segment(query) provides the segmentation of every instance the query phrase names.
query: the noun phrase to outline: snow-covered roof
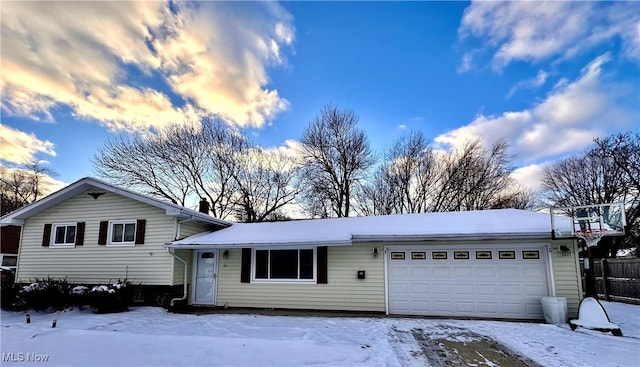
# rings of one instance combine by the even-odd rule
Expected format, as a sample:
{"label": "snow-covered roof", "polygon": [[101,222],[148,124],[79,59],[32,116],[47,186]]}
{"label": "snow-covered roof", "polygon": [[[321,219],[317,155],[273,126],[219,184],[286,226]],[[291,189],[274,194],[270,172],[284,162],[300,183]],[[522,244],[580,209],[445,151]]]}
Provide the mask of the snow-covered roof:
{"label": "snow-covered roof", "polygon": [[551,227],[549,214],[513,209],[449,212],[361,217],[338,218],[258,223],[239,223],[217,231],[202,233],[168,244],[168,247],[181,248],[263,246],[349,245],[359,242],[394,241],[426,241],[431,240],[551,238]]}
{"label": "snow-covered roof", "polygon": [[166,215],[185,219],[189,218],[198,222],[214,224],[222,226],[229,226],[231,223],[191,209],[185,208],[179,205],[168,202],[151,197],[90,177],[85,177],[56,192],[49,195],[33,203],[8,214],[0,218],[0,225],[22,225],[26,219],[88,190],[93,189],[104,190],[124,196],[165,210]]}

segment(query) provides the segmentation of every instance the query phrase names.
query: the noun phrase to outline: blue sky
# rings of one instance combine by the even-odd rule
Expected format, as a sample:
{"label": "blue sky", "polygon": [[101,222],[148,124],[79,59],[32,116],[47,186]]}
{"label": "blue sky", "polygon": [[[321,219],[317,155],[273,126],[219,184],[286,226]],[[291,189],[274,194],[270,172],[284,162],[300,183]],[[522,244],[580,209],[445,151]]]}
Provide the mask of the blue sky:
{"label": "blue sky", "polygon": [[29,158],[46,161],[58,174],[56,184],[68,183],[93,174],[92,157],[108,138],[118,135],[142,132],[212,114],[244,129],[262,146],[291,148],[314,116],[328,103],[354,110],[360,117],[360,127],[367,131],[373,148],[380,153],[398,137],[416,129],[424,132],[439,149],[454,149],[468,139],[477,138],[488,144],[500,137],[507,139],[516,158],[514,177],[527,186],[536,189],[543,165],[585,149],[597,137],[619,132],[640,130],[640,8],[636,2],[286,2],[282,3],[88,2],[4,2],[1,11],[1,89],[0,164],[13,169]]}

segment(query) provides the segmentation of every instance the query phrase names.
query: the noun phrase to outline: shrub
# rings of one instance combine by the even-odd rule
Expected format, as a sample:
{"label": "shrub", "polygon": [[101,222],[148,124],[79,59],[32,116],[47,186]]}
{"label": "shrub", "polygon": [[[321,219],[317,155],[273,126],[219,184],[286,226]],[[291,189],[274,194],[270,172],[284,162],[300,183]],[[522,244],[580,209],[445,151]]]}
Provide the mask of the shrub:
{"label": "shrub", "polygon": [[1,273],[0,288],[0,307],[3,309],[14,310],[18,299],[18,287],[15,285],[14,280],[15,279],[14,272],[3,269]]}
{"label": "shrub", "polygon": [[79,285],[71,288],[69,295],[70,299],[70,304],[80,309],[89,303],[89,288],[83,285]]}
{"label": "shrub", "polygon": [[58,310],[62,310],[69,306],[70,302],[69,293],[69,285],[65,279],[56,279],[50,277],[46,279],[35,279],[30,285],[22,286],[18,293],[19,298],[21,298],[27,309],[40,310],[44,310],[51,308]]}
{"label": "shrub", "polygon": [[88,292],[91,310],[96,313],[104,313],[128,311],[131,297],[130,292],[130,282],[123,280],[119,280],[110,285],[101,285],[95,286]]}

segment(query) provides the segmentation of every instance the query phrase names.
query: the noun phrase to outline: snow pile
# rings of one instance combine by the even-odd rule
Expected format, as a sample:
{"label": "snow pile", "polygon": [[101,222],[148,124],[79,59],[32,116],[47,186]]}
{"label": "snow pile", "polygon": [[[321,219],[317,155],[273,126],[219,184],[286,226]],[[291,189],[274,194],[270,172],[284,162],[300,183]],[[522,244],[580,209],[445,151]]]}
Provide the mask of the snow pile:
{"label": "snow pile", "polygon": [[598,301],[593,298],[589,297],[581,300],[579,311],[579,319],[571,320],[571,324],[592,329],[619,329],[619,326],[610,322],[606,313]]}

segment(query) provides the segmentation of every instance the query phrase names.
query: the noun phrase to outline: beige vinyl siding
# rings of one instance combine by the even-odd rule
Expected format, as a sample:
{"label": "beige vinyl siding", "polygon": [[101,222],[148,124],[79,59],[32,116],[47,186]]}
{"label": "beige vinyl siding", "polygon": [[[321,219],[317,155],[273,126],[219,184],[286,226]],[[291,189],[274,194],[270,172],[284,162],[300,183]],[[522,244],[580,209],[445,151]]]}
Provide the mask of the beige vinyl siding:
{"label": "beige vinyl siding", "polygon": [[[381,254],[376,259],[372,255],[372,245],[355,245],[339,247],[329,247],[327,252],[328,274],[328,284],[262,283],[240,283],[241,249],[230,250],[227,258],[219,257],[217,305],[226,305],[230,307],[281,308],[359,311],[385,311],[384,284],[384,271],[382,246],[377,246]],[[357,279],[357,270],[366,270],[366,280]]]}
{"label": "beige vinyl siding", "polygon": [[[576,241],[568,239],[566,240],[558,240],[552,242],[552,260],[556,297],[567,297],[568,315],[571,318],[576,318],[577,314],[582,292],[582,285],[580,279],[580,273],[577,253],[579,252]],[[563,254],[558,248],[564,244],[572,250],[569,254]]]}
{"label": "beige vinyl siding", "polygon": [[[198,233],[205,232],[210,230],[210,226],[195,222],[184,222],[180,224],[180,239],[182,239]],[[184,280],[184,265],[178,260],[174,259],[173,264],[173,281],[172,285],[182,285]],[[175,253],[180,257],[187,262],[187,275],[188,283],[191,283],[192,269],[192,250],[176,250]]]}
{"label": "beige vinyl siding", "polygon": [[[164,244],[174,237],[174,219],[166,215],[164,210],[109,192],[96,199],[84,193],[80,194],[30,218],[25,223],[21,240],[17,279],[21,281],[26,281],[38,277],[66,277],[70,283],[101,283],[126,277],[132,282],[147,285],[171,285],[173,259],[164,248]],[[146,219],[145,244],[128,247],[114,247],[97,244],[100,221],[125,220]],[[51,248],[42,246],[42,241],[44,225],[48,223],[86,222],[84,245],[71,248]]]}
{"label": "beige vinyl siding", "polygon": [[[493,246],[503,244],[507,246],[521,244],[541,245],[550,244],[550,240],[513,240],[509,241],[440,242],[361,244],[328,248],[328,284],[303,284],[287,283],[281,284],[259,283],[240,283],[241,249],[229,250],[229,258],[219,257],[219,273],[217,295],[217,305],[233,307],[282,308],[341,310],[366,311],[385,311],[384,258],[383,248],[391,249],[395,246],[425,245],[430,246],[482,245]],[[567,298],[569,317],[576,316],[581,293],[575,244],[570,241],[554,241],[551,246],[552,271],[557,296]],[[564,255],[557,249],[564,242],[573,249],[570,255]],[[356,270],[366,270],[366,280],[357,280]],[[371,255],[374,247],[378,248],[380,254],[376,259]]]}

